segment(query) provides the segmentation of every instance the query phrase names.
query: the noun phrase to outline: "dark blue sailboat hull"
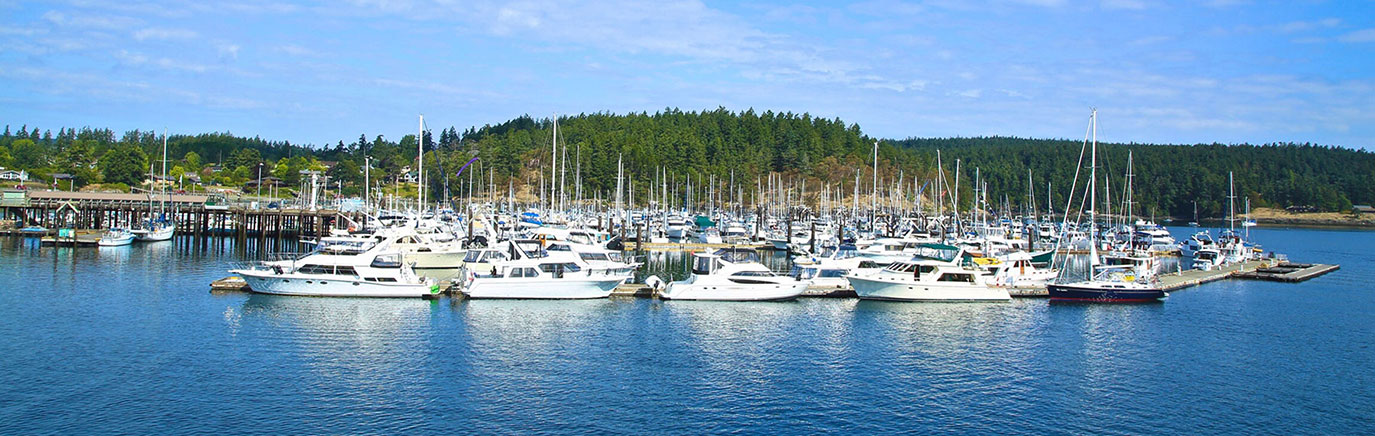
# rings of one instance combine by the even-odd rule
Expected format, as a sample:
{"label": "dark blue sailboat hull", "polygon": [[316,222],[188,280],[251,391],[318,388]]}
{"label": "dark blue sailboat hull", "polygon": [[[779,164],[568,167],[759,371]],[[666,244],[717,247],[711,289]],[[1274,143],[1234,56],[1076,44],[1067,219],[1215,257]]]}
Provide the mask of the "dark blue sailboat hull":
{"label": "dark blue sailboat hull", "polygon": [[1141,303],[1158,302],[1165,298],[1166,294],[1163,289],[1156,288],[1148,289],[1121,289],[1105,288],[1072,284],[1052,284],[1048,286],[1049,296],[1052,301],[1069,302],[1112,303]]}

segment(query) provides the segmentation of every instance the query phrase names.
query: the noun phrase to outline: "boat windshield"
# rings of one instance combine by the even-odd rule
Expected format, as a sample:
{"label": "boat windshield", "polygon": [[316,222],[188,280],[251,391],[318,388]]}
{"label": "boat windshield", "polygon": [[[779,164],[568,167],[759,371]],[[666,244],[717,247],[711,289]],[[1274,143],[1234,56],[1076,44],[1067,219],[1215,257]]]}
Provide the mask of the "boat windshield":
{"label": "boat windshield", "polygon": [[928,243],[918,244],[915,251],[914,258],[923,259],[936,260],[944,262],[952,262],[959,256],[961,249],[957,247],[943,244]]}
{"label": "boat windshield", "polygon": [[733,263],[742,263],[759,262],[759,256],[755,251],[750,249],[730,248],[723,248],[714,253],[715,256],[719,256],[721,260]]}

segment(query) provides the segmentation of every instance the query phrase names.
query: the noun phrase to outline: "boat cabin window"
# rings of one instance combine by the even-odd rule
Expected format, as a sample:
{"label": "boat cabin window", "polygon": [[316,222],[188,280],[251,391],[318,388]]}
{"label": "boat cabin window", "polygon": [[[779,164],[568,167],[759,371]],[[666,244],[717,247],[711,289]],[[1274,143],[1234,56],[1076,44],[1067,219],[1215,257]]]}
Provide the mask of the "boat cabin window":
{"label": "boat cabin window", "polygon": [[585,244],[593,244],[594,240],[592,236],[588,234],[584,233],[573,233],[569,235],[569,241],[571,242]]}
{"label": "boat cabin window", "polygon": [[466,263],[478,263],[482,255],[486,251],[478,250],[471,250],[466,253],[463,261]]}
{"label": "boat cabin window", "polygon": [[556,278],[562,278],[565,273],[573,273],[581,271],[581,268],[577,265],[573,263],[548,263],[544,264],[539,264],[539,270],[550,273]]}
{"label": "boat cabin window", "polygon": [[716,268],[715,258],[710,256],[694,256],[693,273],[701,275],[711,274]]}
{"label": "boat cabin window", "polygon": [[545,249],[548,251],[554,251],[565,252],[572,251],[570,246],[565,244],[551,244]]}
{"label": "boat cabin window", "polygon": [[814,277],[818,274],[818,268],[805,268],[797,266],[794,266],[791,271],[789,275],[796,278],[803,279],[810,279]]}
{"label": "boat cabin window", "polygon": [[962,273],[947,273],[940,276],[936,281],[947,282],[961,282],[974,283],[973,274]]}
{"label": "boat cabin window", "polygon": [[842,269],[823,269],[818,276],[824,278],[841,278],[845,276],[848,272],[848,270]]}
{"label": "boat cabin window", "polygon": [[352,276],[356,275],[353,266],[343,266],[321,265],[309,264],[299,267],[296,272],[304,274],[328,274]]}
{"label": "boat cabin window", "polygon": [[399,268],[401,265],[401,257],[397,254],[383,254],[375,257],[371,263],[371,267],[376,268]]}
{"label": "boat cabin window", "polygon": [[769,271],[742,271],[732,274],[732,276],[749,277],[772,277],[776,275]]}
{"label": "boat cabin window", "polygon": [[859,263],[858,268],[866,269],[871,268],[882,268],[886,265],[882,265],[873,261],[865,260]]}
{"label": "boat cabin window", "polygon": [[590,262],[593,261],[608,261],[609,257],[603,253],[580,253],[579,255],[582,260]]}
{"label": "boat cabin window", "polygon": [[401,244],[419,244],[420,242],[414,237],[410,236],[401,237],[397,242]]}
{"label": "boat cabin window", "polygon": [[510,272],[509,277],[538,277],[539,275],[538,271],[533,268],[526,267],[522,268],[513,268]]}
{"label": "boat cabin window", "polygon": [[759,262],[759,255],[753,250],[749,249],[721,249],[712,254],[714,254],[724,261],[734,263],[738,263]]}
{"label": "boat cabin window", "polygon": [[494,262],[505,261],[507,258],[505,253],[498,251],[487,251],[481,258],[481,263],[490,263]]}

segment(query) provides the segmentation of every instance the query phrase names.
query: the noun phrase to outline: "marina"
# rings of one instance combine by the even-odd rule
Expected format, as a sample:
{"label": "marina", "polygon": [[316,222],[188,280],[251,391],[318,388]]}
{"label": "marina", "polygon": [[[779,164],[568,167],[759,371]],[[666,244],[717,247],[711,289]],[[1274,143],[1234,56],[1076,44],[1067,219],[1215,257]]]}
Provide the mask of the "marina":
{"label": "marina", "polygon": [[136,1],[0,1],[0,118],[0,436],[19,435],[1144,435],[1375,435],[1375,132],[1375,3],[1103,0],[751,2],[614,0],[597,2],[307,1]]}
{"label": "marina", "polygon": [[[942,425],[863,411],[863,407],[931,409],[952,402],[966,405],[952,417],[995,431],[1041,433],[1073,426],[1100,426],[1099,421],[1076,413],[1047,412],[1007,421],[997,416],[1054,401],[1097,399],[1181,404],[1158,415],[1118,418],[1112,428],[1124,433],[1196,430],[1222,421],[1242,422],[1261,409],[1278,420],[1271,430],[1333,432],[1364,426],[1370,374],[1346,363],[1375,357],[1349,343],[1374,334],[1363,315],[1375,302],[1362,284],[1375,275],[1359,246],[1371,241],[1371,232],[1263,228],[1252,232],[1271,249],[1299,259],[1324,259],[1343,268],[1298,284],[1230,278],[1176,290],[1164,304],[1119,306],[1048,304],[1041,298],[1014,298],[1011,302],[931,304],[836,298],[802,298],[787,302],[675,301],[617,295],[648,292],[644,285],[619,286],[610,299],[557,301],[468,299],[448,294],[434,300],[286,297],[238,291],[206,292],[206,286],[257,250],[253,237],[241,242],[232,237],[176,237],[172,242],[107,248],[40,245],[36,238],[0,237],[0,285],[24,291],[0,294],[0,328],[13,336],[0,347],[0,364],[11,369],[4,393],[62,401],[70,407],[49,408],[40,422],[74,431],[112,425],[131,431],[204,426],[204,419],[277,419],[291,405],[300,419],[325,423],[316,430],[366,428],[400,430],[409,422],[517,430],[535,428],[503,411],[475,405],[474,397],[500,405],[556,401],[596,403],[565,422],[679,432],[705,431],[719,425],[763,431],[801,432],[819,425],[877,431]],[[168,390],[200,400],[184,407],[187,418],[155,418],[166,410],[155,402],[135,401]],[[376,385],[420,387],[444,406],[385,391],[358,399],[356,389]],[[746,406],[774,409],[775,419],[732,418],[723,410]],[[691,396],[717,413],[678,413],[663,408]],[[1298,380],[1282,375],[1327,367],[1331,376]],[[101,397],[67,395],[88,389],[92,382],[113,386]],[[90,346],[39,353],[51,341]],[[551,391],[541,386],[554,374],[570,389]],[[1146,370],[1128,377],[1109,370],[1124,365]],[[1312,330],[1343,332],[1340,338],[1313,338]],[[363,413],[384,413],[380,423],[351,416]],[[962,387],[973,379],[1017,381]],[[100,403],[129,399],[118,413]],[[1343,398],[1348,408],[1312,407]],[[232,391],[242,402],[212,402]],[[86,278],[99,276],[111,284],[95,288]],[[246,359],[273,367],[269,372],[243,364]],[[746,399],[716,393],[720,389],[746,393]],[[620,392],[655,392],[632,400]],[[1236,410],[1221,406],[1244,400],[1248,407]],[[1303,395],[1268,396],[1275,391],[1298,391]],[[813,396],[817,388],[827,392],[825,402]],[[7,429],[28,428],[10,418]],[[379,397],[401,407],[379,406]],[[774,381],[760,384],[761,370]],[[218,285],[241,290],[242,282]]]}

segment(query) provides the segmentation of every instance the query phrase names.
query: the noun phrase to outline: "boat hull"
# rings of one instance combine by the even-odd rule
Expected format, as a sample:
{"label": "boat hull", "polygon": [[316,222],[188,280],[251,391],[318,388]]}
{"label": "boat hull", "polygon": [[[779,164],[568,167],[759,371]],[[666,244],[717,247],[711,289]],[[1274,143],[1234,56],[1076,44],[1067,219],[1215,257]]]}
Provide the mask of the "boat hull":
{"label": "boat hull", "polygon": [[954,285],[941,283],[907,282],[865,278],[851,276],[847,277],[859,298],[873,300],[942,302],[995,301],[1011,301],[1011,296],[1007,289],[987,286]]}
{"label": "boat hull", "polygon": [[135,238],[132,236],[113,238],[105,238],[103,237],[97,241],[97,245],[102,247],[125,246],[131,245]]}
{"label": "boat hull", "polygon": [[172,239],[175,232],[175,226],[169,226],[164,228],[148,231],[150,230],[135,231],[135,237],[138,241],[145,242],[151,242],[166,241]]}
{"label": "boat hull", "polygon": [[462,266],[466,251],[451,251],[449,252],[403,252],[406,262],[413,263],[412,268],[419,270],[422,269],[447,269],[458,268]]}
{"label": "boat hull", "polygon": [[587,278],[504,278],[478,277],[471,280],[462,291],[465,297],[476,299],[592,299],[609,297],[616,287],[628,279],[624,277]]}
{"label": "boat hull", "polygon": [[1092,286],[1069,284],[1052,284],[1047,286],[1049,296],[1051,301],[1068,302],[1109,303],[1146,303],[1161,302],[1168,294],[1161,288],[1145,288],[1125,289],[1104,288]]}
{"label": "boat hull", "polygon": [[409,298],[418,298],[438,293],[438,286],[429,281],[415,284],[392,282],[373,282],[351,279],[345,280],[288,274],[279,275],[268,272],[248,270],[232,270],[231,272],[243,278],[252,292],[273,295],[335,297]]}
{"label": "boat hull", "polygon": [[659,296],[663,299],[670,300],[736,301],[780,301],[796,299],[807,289],[809,281],[796,281],[787,283],[769,284],[714,284],[674,282]]}

